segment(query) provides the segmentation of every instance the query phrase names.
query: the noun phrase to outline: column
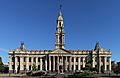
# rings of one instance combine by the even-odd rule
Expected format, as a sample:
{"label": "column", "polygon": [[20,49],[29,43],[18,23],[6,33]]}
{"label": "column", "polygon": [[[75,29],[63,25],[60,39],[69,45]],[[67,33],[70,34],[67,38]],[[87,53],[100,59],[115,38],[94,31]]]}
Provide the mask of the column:
{"label": "column", "polygon": [[17,57],[15,55],[15,73],[17,73],[18,66],[17,63]]}
{"label": "column", "polygon": [[31,70],[34,70],[32,69],[33,63],[33,58],[35,57],[31,57]]}
{"label": "column", "polygon": [[109,57],[109,71],[111,71],[111,57]]}
{"label": "column", "polygon": [[71,63],[72,57],[70,55],[69,62],[69,69],[71,72],[72,68],[72,61]]}
{"label": "column", "polygon": [[26,69],[29,70],[29,57],[26,57]]}
{"label": "column", "polygon": [[42,70],[42,56],[40,59],[40,70]]}
{"label": "column", "polygon": [[55,56],[53,56],[53,71],[55,71]]}
{"label": "column", "polygon": [[95,57],[94,54],[92,59],[93,63],[92,61],[92,67],[95,67]]}
{"label": "column", "polygon": [[64,59],[63,61],[63,55],[61,61],[62,59],[62,74],[63,72],[63,68],[64,64],[63,66],[64,62],[63,64]]}
{"label": "column", "polygon": [[66,72],[67,70],[67,60],[68,60],[66,55],[65,67]]}
{"label": "column", "polygon": [[74,57],[74,72],[76,69],[76,57]]}
{"label": "column", "polygon": [[36,57],[36,66],[38,69],[38,57]]}
{"label": "column", "polygon": [[101,73],[101,57],[99,55],[99,73]]}
{"label": "column", "polygon": [[51,56],[49,56],[49,71],[51,71]]}
{"label": "column", "polygon": [[45,68],[47,72],[47,54],[46,56],[45,63]]}
{"label": "column", "polygon": [[12,69],[13,71],[12,66],[12,56],[9,56],[9,73],[12,73]]}
{"label": "column", "polygon": [[59,55],[57,58],[57,69],[59,73]]}
{"label": "column", "polygon": [[80,61],[81,57],[78,57],[78,69],[80,72],[81,68],[81,63],[80,65],[81,61],[81,59]]}
{"label": "column", "polygon": [[85,57],[83,57],[83,69],[85,66]]}
{"label": "column", "polygon": [[23,57],[20,57],[20,70],[22,73],[24,69],[22,68],[24,68],[23,65]]}
{"label": "column", "polygon": [[107,69],[106,67],[107,65],[106,66],[107,58],[107,57],[104,57],[104,71],[108,70]]}

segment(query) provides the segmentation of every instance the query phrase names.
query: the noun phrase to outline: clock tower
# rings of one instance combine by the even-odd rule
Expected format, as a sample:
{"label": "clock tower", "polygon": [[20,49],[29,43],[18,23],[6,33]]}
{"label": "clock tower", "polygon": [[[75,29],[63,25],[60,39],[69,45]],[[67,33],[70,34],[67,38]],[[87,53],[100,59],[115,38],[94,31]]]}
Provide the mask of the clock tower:
{"label": "clock tower", "polygon": [[64,50],[64,37],[65,35],[64,30],[64,26],[62,14],[61,9],[60,9],[57,20],[56,33],[56,45],[55,43],[56,49],[59,48],[61,49],[62,47]]}

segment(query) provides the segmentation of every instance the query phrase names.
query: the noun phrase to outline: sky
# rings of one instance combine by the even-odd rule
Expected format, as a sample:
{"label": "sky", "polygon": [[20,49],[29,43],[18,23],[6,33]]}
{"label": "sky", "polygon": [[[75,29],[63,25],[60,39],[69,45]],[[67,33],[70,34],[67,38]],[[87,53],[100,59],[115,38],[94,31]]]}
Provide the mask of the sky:
{"label": "sky", "polygon": [[7,63],[9,60],[8,54],[9,50],[13,50],[19,47],[21,42],[24,42],[27,49],[30,50],[50,50],[55,49],[55,38],[56,22],[58,15],[59,9],[59,5],[62,4],[62,12],[64,20],[65,32],[65,49],[70,50],[89,50],[94,49],[96,42],[99,42],[101,47],[106,49],[110,49],[112,53],[112,60],[115,61],[120,61],[120,9],[120,0],[62,0],[60,3],[60,0],[0,0],[0,56],[1,56],[4,63]]}

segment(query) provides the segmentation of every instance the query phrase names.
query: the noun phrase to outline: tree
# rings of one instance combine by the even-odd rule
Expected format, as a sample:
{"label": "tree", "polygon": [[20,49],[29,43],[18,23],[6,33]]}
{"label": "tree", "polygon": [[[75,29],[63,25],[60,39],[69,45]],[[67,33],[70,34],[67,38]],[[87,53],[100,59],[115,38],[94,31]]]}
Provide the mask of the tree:
{"label": "tree", "polygon": [[1,61],[0,63],[0,72],[3,73],[4,71],[4,65]]}
{"label": "tree", "polygon": [[34,64],[33,63],[32,69],[33,71],[37,71],[37,66]]}

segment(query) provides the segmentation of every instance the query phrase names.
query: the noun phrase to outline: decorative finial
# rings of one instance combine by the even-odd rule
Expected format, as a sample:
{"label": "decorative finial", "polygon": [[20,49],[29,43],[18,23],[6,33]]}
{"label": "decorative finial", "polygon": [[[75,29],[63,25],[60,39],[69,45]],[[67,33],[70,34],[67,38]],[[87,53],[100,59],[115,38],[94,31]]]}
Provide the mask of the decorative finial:
{"label": "decorative finial", "polygon": [[62,0],[60,0],[60,6],[59,11],[60,9],[59,14],[61,17],[62,15],[62,11],[61,13],[62,9]]}

